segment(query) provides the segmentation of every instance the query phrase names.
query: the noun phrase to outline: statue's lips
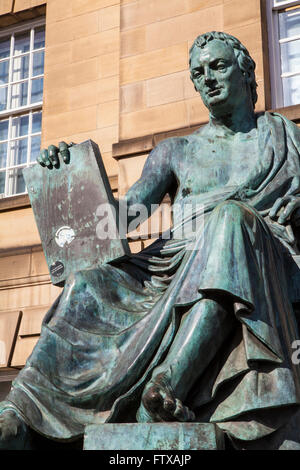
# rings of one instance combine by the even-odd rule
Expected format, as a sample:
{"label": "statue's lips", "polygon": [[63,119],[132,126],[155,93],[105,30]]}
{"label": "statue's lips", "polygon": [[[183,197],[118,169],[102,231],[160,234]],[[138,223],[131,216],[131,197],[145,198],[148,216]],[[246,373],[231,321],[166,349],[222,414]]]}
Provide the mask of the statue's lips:
{"label": "statue's lips", "polygon": [[207,92],[207,95],[211,97],[218,95],[221,93],[221,89],[220,88],[216,88],[218,89],[211,90]]}

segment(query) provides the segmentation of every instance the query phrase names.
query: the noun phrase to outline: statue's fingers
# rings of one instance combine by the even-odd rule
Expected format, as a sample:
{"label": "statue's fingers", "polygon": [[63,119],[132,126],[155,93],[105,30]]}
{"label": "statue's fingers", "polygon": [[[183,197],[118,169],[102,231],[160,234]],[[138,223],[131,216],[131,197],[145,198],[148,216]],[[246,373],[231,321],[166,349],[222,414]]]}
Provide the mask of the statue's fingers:
{"label": "statue's fingers", "polygon": [[294,211],[298,206],[299,208],[298,202],[296,198],[293,198],[286,206],[282,213],[280,215],[278,219],[278,223],[280,224],[284,224],[287,220],[288,221]]}
{"label": "statue's fingers", "polygon": [[292,227],[289,223],[287,226],[286,224],[286,233],[288,237],[289,243],[293,244],[295,241],[295,235]]}
{"label": "statue's fingers", "polygon": [[70,153],[68,144],[65,142],[60,142],[59,145],[59,152],[62,157],[63,160],[66,164],[69,163],[70,159]]}
{"label": "statue's fingers", "polygon": [[39,163],[42,167],[45,167],[45,164],[41,156],[42,155],[39,155],[36,160],[38,164]]}
{"label": "statue's fingers", "polygon": [[48,155],[50,162],[51,160],[52,165],[59,165],[59,161],[58,154],[59,150],[56,146],[52,145],[51,144],[48,148]]}
{"label": "statue's fingers", "polygon": [[51,164],[50,159],[49,161],[48,151],[47,149],[43,149],[40,153],[40,154],[37,160],[43,166],[50,166]]}
{"label": "statue's fingers", "polygon": [[284,198],[280,198],[276,200],[269,213],[269,217],[272,219],[274,219],[276,216],[278,212],[286,203],[286,199]]}

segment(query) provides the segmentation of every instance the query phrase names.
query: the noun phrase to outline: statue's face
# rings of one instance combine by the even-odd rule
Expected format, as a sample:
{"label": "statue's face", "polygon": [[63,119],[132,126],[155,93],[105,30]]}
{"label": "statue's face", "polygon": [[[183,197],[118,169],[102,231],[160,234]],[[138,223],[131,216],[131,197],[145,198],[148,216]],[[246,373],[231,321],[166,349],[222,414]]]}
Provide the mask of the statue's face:
{"label": "statue's face", "polygon": [[199,92],[206,107],[213,113],[227,113],[242,100],[247,92],[246,87],[246,80],[239,66],[236,58],[233,49],[223,41],[219,40],[213,40],[208,42],[206,46],[202,48],[194,48],[191,58],[191,74],[195,87]]}

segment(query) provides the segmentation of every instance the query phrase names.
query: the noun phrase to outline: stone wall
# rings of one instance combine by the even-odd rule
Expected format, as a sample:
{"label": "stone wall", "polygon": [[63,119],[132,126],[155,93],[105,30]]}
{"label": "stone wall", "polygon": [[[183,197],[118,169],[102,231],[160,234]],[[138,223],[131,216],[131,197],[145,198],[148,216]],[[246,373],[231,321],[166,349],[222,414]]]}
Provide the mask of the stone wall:
{"label": "stone wall", "polygon": [[121,2],[121,48],[120,71],[121,98],[120,105],[120,139],[122,140],[206,122],[209,114],[194,89],[189,77],[188,64],[189,50],[196,36],[210,30],[221,30],[234,35],[240,39],[248,49],[257,64],[257,73],[259,100],[257,106],[258,110],[265,109],[262,32],[260,0],[253,0],[242,3],[238,0],[211,0],[207,1],[191,0],[130,0]]}

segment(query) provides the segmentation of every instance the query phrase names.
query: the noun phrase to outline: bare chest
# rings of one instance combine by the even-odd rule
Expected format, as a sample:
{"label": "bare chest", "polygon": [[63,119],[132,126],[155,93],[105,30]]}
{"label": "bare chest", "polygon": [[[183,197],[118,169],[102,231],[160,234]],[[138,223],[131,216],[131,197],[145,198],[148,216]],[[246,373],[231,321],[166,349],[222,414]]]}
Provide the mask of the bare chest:
{"label": "bare chest", "polygon": [[187,146],[185,158],[179,164],[177,170],[177,178],[180,186],[178,196],[188,194],[192,196],[207,192],[227,186],[232,187],[242,185],[247,179],[250,173],[258,163],[259,154],[256,134],[248,137],[244,136],[227,139],[217,137],[213,138],[208,137],[193,141]]}

